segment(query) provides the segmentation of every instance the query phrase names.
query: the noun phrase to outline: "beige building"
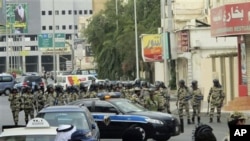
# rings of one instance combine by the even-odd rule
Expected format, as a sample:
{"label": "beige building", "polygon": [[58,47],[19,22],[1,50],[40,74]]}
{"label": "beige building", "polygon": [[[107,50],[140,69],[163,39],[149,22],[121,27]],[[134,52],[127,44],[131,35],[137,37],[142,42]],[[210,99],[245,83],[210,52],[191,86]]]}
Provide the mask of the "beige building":
{"label": "beige building", "polygon": [[104,9],[105,9],[105,3],[109,0],[93,0],[93,5],[92,3],[93,7],[93,14],[95,14],[99,12]]}

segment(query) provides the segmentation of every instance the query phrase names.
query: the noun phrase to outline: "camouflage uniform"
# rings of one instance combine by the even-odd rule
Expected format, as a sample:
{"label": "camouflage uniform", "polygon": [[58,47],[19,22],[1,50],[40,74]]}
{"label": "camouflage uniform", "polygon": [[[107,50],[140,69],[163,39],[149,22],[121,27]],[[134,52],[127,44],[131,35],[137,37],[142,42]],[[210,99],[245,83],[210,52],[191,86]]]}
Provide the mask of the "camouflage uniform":
{"label": "camouflage uniform", "polygon": [[200,115],[201,105],[201,101],[203,98],[203,94],[202,94],[200,89],[198,88],[198,84],[196,83],[199,83],[195,80],[193,81],[192,82],[192,86],[191,97],[192,95],[191,104],[193,109],[192,122],[195,123],[195,116],[197,116],[197,120],[199,124],[200,122]]}
{"label": "camouflage uniform", "polygon": [[161,95],[164,97],[165,101],[165,106],[168,114],[169,112],[171,115],[170,105],[170,96],[168,91],[167,88],[160,88]]}
{"label": "camouflage uniform", "polygon": [[158,103],[158,109],[156,110],[161,112],[165,110],[165,106],[166,104],[165,99],[161,92],[159,91],[155,91],[155,97]]}
{"label": "camouflage uniform", "polygon": [[65,105],[67,100],[66,95],[65,97],[65,93],[64,95],[61,91],[58,95],[58,99],[57,97],[58,102],[57,105]]}
{"label": "camouflage uniform", "polygon": [[209,115],[210,119],[210,123],[213,122],[213,116],[215,108],[217,109],[217,121],[219,124],[221,115],[221,109],[223,105],[223,101],[225,96],[223,90],[222,86],[220,85],[218,80],[216,78],[214,81],[213,79],[214,85],[214,86],[210,88],[209,94],[208,97],[208,103],[210,103],[210,113]]}
{"label": "camouflage uniform", "polygon": [[140,88],[135,88],[135,90],[133,94],[131,95],[130,99],[133,103],[138,104],[142,106],[144,105],[142,101],[140,99],[138,95],[140,95]]}
{"label": "camouflage uniform", "polygon": [[58,95],[54,92],[47,92],[49,93],[45,93],[46,102],[45,105],[50,105],[51,106],[56,105],[56,95]]}
{"label": "camouflage uniform", "polygon": [[17,92],[17,89],[13,89],[11,94],[10,94],[8,99],[10,102],[10,106],[12,113],[13,119],[16,126],[18,123],[19,117],[19,113],[22,107],[21,106],[21,102],[22,104],[21,98]]}
{"label": "camouflage uniform", "polygon": [[44,108],[46,100],[46,99],[42,91],[40,91],[36,94],[38,94],[37,97],[37,101],[36,99],[37,103],[37,110],[39,111],[43,109],[41,108]]}
{"label": "camouflage uniform", "polygon": [[145,96],[144,99],[144,107],[152,111],[157,111],[158,109],[158,101],[156,95],[154,95],[154,90],[150,89],[149,92],[150,90],[150,95],[149,96]]}
{"label": "camouflage uniform", "polygon": [[78,100],[78,94],[75,92],[72,93],[68,96],[70,96],[69,100],[70,98],[70,102],[72,102]]}
{"label": "camouflage uniform", "polygon": [[31,92],[31,88],[28,92],[23,94],[22,97],[22,101],[24,106],[25,120],[26,124],[27,124],[29,120],[29,115],[31,120],[32,119],[34,118],[34,104],[35,102],[33,94]]}

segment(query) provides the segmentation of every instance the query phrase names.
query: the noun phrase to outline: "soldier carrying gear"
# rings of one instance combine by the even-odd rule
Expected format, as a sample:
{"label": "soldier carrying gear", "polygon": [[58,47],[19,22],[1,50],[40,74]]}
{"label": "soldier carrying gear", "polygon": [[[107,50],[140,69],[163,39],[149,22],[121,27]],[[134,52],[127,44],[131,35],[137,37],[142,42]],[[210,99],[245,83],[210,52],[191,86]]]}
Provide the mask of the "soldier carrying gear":
{"label": "soldier carrying gear", "polygon": [[225,99],[225,94],[224,94],[222,86],[220,84],[218,79],[214,79],[213,82],[214,85],[210,89],[209,93],[208,98],[207,100],[210,105],[210,112],[209,117],[210,115],[210,121],[208,122],[212,123],[213,121],[213,116],[215,108],[217,109],[217,122],[220,123],[221,121],[220,122],[221,113],[221,109],[223,105],[224,97]]}
{"label": "soldier carrying gear", "polygon": [[21,106],[22,102],[21,98],[18,93],[18,90],[15,88],[13,88],[10,95],[9,96],[8,100],[10,101],[10,106],[12,113],[13,118],[15,125],[18,125],[19,116],[19,112],[23,109],[20,108],[22,108]]}
{"label": "soldier carrying gear", "polygon": [[142,106],[144,105],[143,102],[142,103],[139,97],[141,92],[141,89],[139,87],[135,87],[134,90],[134,92],[131,97],[130,100],[134,103],[138,104]]}
{"label": "soldier carrying gear", "polygon": [[54,86],[51,84],[47,86],[47,93],[45,93],[46,103],[46,105],[51,105],[49,106],[56,105],[57,104],[56,97],[56,93],[54,91]]}
{"label": "soldier carrying gear", "polygon": [[202,94],[200,89],[198,87],[198,82],[195,80],[193,80],[192,83],[192,88],[191,95],[192,97],[191,102],[193,110],[192,121],[192,123],[195,123],[195,116],[197,116],[197,120],[199,124],[200,122],[200,114],[201,106],[201,102],[203,99],[203,94]]}
{"label": "soldier carrying gear", "polygon": [[176,104],[179,112],[179,115],[181,127],[181,131],[183,134],[184,130],[184,125],[183,118],[184,114],[183,112],[184,108],[186,110],[187,118],[187,123],[190,124],[191,124],[189,109],[189,102],[190,96],[188,88],[185,84],[185,81],[184,80],[180,80],[179,83],[179,87],[177,91],[177,100]]}
{"label": "soldier carrying gear", "polygon": [[158,85],[158,89],[161,95],[159,96],[163,97],[164,101],[165,99],[164,104],[164,109],[168,110],[167,111],[167,113],[171,114],[170,107],[170,96],[167,88],[164,83],[165,82],[159,81],[158,81],[156,85]]}
{"label": "soldier carrying gear", "polygon": [[38,112],[43,108],[44,108],[46,100],[45,96],[44,95],[43,89],[41,87],[37,94],[37,98],[36,96],[37,100],[36,99],[37,103],[37,112]]}
{"label": "soldier carrying gear", "polygon": [[[34,95],[32,93],[32,88],[30,87],[26,87],[26,91],[27,89],[26,93],[25,93],[21,96],[22,102],[22,103],[24,106],[25,119],[26,125],[31,118],[32,120],[34,117],[34,106],[35,102]],[[30,117],[30,119],[28,118]]]}
{"label": "soldier carrying gear", "polygon": [[152,111],[157,111],[158,109],[158,99],[155,94],[155,89],[156,88],[152,87],[150,88],[149,89],[149,96],[145,96],[144,99],[144,107]]}

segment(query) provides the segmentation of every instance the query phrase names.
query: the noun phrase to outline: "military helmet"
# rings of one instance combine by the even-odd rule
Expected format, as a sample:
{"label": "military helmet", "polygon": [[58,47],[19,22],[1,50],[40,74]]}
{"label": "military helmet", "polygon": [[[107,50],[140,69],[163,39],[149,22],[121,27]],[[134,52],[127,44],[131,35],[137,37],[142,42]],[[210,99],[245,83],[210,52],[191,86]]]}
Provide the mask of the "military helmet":
{"label": "military helmet", "polygon": [[161,82],[159,81],[155,81],[155,87],[160,87],[161,86]]}
{"label": "military helmet", "polygon": [[192,85],[197,85],[198,81],[197,80],[193,80],[192,83]]}
{"label": "military helmet", "polygon": [[228,122],[236,120],[242,120],[240,119],[245,120],[247,119],[245,115],[243,113],[239,112],[234,112],[232,113],[231,113],[228,119]]}
{"label": "military helmet", "polygon": [[18,91],[18,89],[16,88],[14,88],[10,91],[13,93],[17,93]]}
{"label": "military helmet", "polygon": [[179,84],[183,84],[184,86],[185,82],[184,80],[183,80],[179,80]]}
{"label": "military helmet", "polygon": [[219,80],[218,79],[214,79],[213,82],[214,83],[219,83]]}

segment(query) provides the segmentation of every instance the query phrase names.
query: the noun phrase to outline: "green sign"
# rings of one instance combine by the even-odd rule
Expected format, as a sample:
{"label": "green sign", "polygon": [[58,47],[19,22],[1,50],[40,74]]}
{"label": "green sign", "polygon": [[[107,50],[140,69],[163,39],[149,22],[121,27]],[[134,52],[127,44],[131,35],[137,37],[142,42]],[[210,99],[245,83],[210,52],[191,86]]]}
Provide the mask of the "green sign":
{"label": "green sign", "polygon": [[7,22],[6,24],[7,28],[10,28],[12,33],[17,33],[15,34],[22,33],[28,33],[28,4],[24,3],[15,3],[11,4],[6,4],[6,14]]}
{"label": "green sign", "polygon": [[[42,34],[38,35],[38,46],[41,48],[53,48],[53,34],[51,33],[47,34]],[[65,34],[61,33],[55,33],[55,35],[54,44],[56,48],[63,47],[65,47]]]}

